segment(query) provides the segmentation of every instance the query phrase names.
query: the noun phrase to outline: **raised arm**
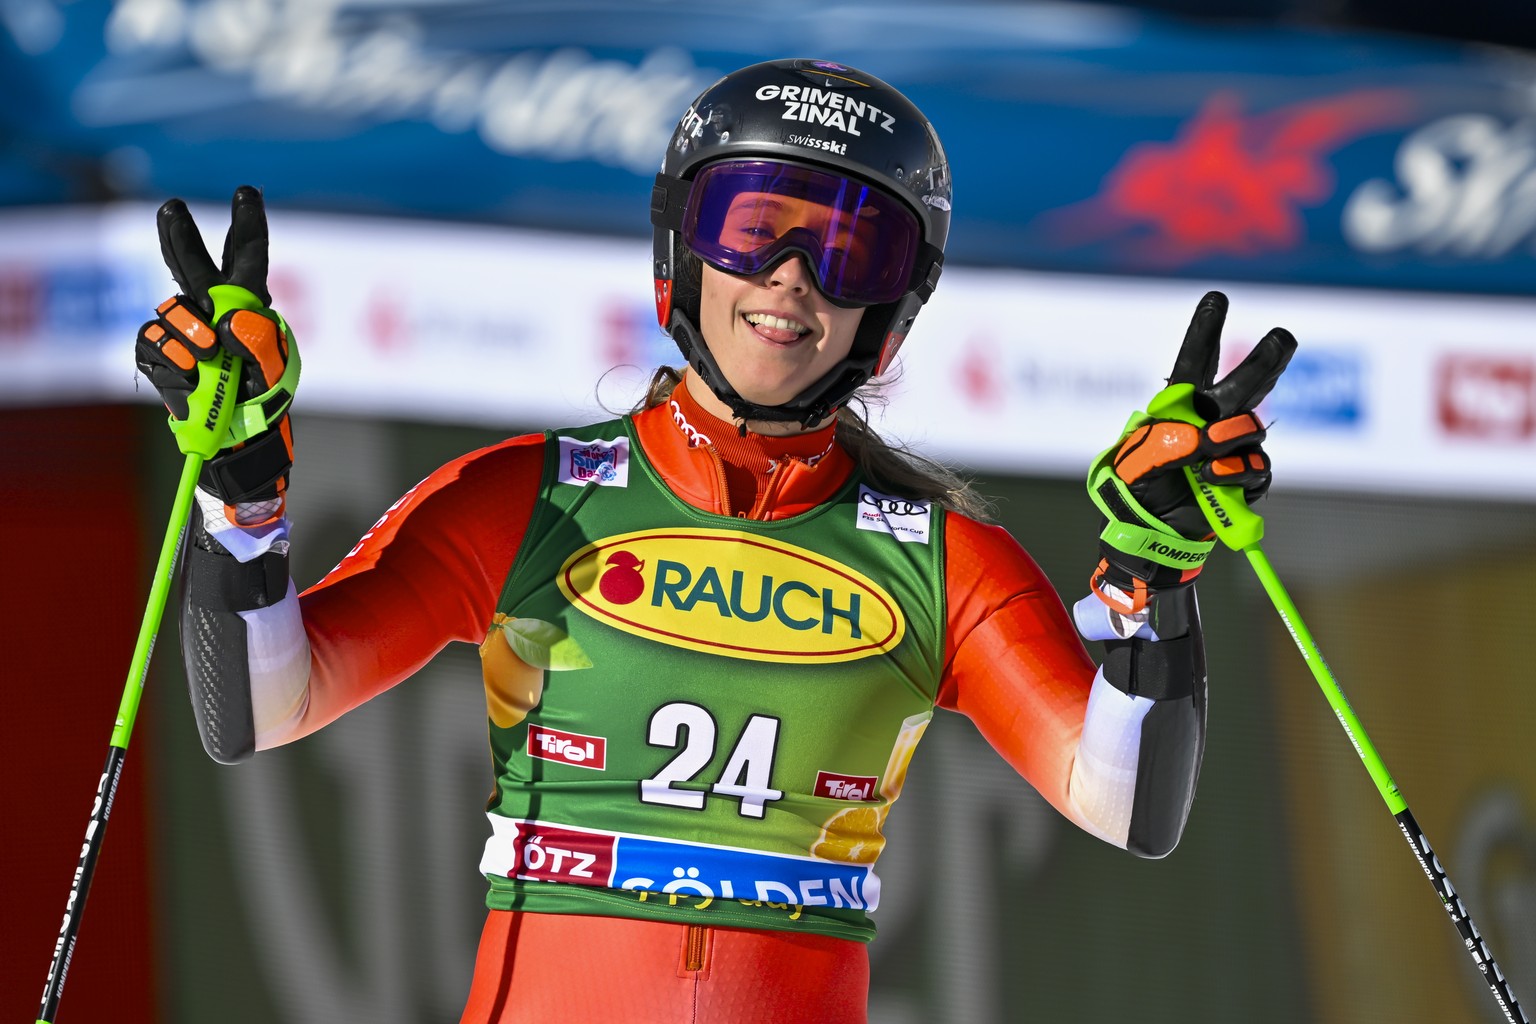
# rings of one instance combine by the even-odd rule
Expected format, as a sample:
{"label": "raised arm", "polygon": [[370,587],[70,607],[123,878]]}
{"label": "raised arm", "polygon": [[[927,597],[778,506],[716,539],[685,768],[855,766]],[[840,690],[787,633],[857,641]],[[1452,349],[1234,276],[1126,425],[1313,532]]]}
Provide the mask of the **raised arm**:
{"label": "raised arm", "polygon": [[[1191,589],[1158,598],[1129,625],[1142,635],[1111,639],[1104,664],[1096,669],[1057,594],[1036,564],[1004,530],[950,514],[947,526],[949,652],[939,705],[966,715],[1001,756],[1052,805],[1084,830],[1141,856],[1160,857],[1174,849],[1186,822],[1203,750],[1206,683],[1201,639]],[[1109,609],[1091,596],[1077,609],[1091,639],[1103,639],[1111,620]]]}
{"label": "raised arm", "polygon": [[1215,380],[1227,298],[1213,291],[1197,307],[1163,396],[1189,399],[1207,427],[1136,413],[1118,442],[1097,458],[1089,473],[1089,494],[1106,519],[1089,595],[1075,605],[1073,617],[1082,637],[1105,643],[1105,658],[1097,671],[1071,629],[1064,608],[1031,560],[1006,534],[951,514],[948,527],[950,663],[940,703],[969,715],[992,745],[1057,808],[1088,831],[1144,857],[1162,857],[1175,848],[1187,820],[1204,751],[1206,686],[1205,655],[1194,585],[1213,542],[1184,469],[1207,481],[1240,487],[1251,503],[1264,495],[1272,479],[1256,409],[1283,371],[1296,345],[1289,333],[1276,328],[1223,379]]}
{"label": "raised arm", "polygon": [[298,351],[287,326],[267,305],[267,220],[259,191],[244,186],[236,192],[221,265],[214,264],[185,205],[173,199],[158,214],[162,253],[182,293],[164,303],[137,336],[136,361],[168,407],[172,432],[188,418],[187,396],[198,379],[198,364],[224,348],[242,359],[232,435],[201,476],[185,554],[181,616],[183,651],[193,709],[204,747],[215,760],[234,764],[263,749],[301,737],[413,673],[451,640],[479,641],[490,623],[497,594],[516,553],[537,495],[542,472],[542,437],[517,438],[444,465],[395,504],[324,581],[300,598],[288,574],[290,525],[285,500],[294,451],[288,411],[298,381]]}

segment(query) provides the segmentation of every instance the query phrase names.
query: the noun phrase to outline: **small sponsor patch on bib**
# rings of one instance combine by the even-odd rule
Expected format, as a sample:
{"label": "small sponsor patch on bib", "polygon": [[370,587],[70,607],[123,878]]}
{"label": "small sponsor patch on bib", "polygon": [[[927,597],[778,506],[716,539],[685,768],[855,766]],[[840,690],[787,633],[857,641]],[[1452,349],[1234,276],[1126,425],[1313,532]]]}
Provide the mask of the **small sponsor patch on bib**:
{"label": "small sponsor patch on bib", "polygon": [[928,544],[933,510],[931,502],[882,494],[874,491],[865,485],[861,485],[856,511],[858,529],[889,534],[903,542]]}
{"label": "small sponsor patch on bib", "polygon": [[626,487],[628,482],[629,438],[625,436],[610,440],[585,441],[566,437],[558,437],[560,464],[558,470],[558,482],[580,486],[590,485]]}
{"label": "small sponsor patch on bib", "polygon": [[606,738],[562,731],[529,723],[527,738],[527,751],[530,757],[553,761],[601,771],[605,768],[606,756]]}
{"label": "small sponsor patch on bib", "polygon": [[739,899],[795,905],[874,910],[879,904],[880,880],[868,863],[844,863],[815,856],[787,855],[628,833],[595,830],[535,820],[509,818],[489,812],[493,835],[486,843],[479,870],[484,874],[676,895],[691,899]]}
{"label": "small sponsor patch on bib", "polygon": [[849,775],[822,770],[818,771],[814,793],[818,796],[853,801],[871,801],[881,799],[876,789],[877,777]]}

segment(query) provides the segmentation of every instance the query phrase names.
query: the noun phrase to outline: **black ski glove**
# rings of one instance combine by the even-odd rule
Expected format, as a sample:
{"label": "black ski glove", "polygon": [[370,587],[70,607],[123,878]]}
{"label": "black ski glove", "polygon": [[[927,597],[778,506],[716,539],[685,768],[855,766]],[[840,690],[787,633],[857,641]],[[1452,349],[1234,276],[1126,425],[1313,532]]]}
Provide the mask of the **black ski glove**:
{"label": "black ski glove", "polygon": [[288,411],[299,379],[301,360],[285,321],[268,306],[268,235],[263,199],[257,188],[242,186],[233,194],[231,219],[220,267],[213,264],[187,206],[178,198],[162,205],[157,216],[162,255],[182,293],[160,304],[157,318],[144,324],[137,335],[136,362],[168,408],[172,433],[188,428],[188,399],[199,380],[198,362],[213,358],[221,348],[242,359],[233,420],[218,453],[204,464],[199,486],[223,501],[231,521],[236,522],[235,509],[242,506],[240,525],[255,525],[281,515],[293,450]]}
{"label": "black ski glove", "polygon": [[1089,474],[1089,494],[1109,521],[1100,538],[1101,560],[1089,583],[1095,593],[1115,610],[1130,614],[1142,610],[1153,592],[1188,585],[1199,573],[1215,541],[1183,468],[1188,466],[1207,483],[1240,487],[1249,505],[1263,497],[1271,483],[1270,461],[1260,444],[1267,435],[1254,410],[1274,386],[1298,345],[1291,333],[1281,328],[1272,329],[1237,367],[1218,382],[1220,338],[1228,307],[1227,296],[1213,290],[1200,301],[1165,387],[1148,406],[1155,411],[1191,402],[1196,422],[1135,412],[1120,439],[1095,460]]}

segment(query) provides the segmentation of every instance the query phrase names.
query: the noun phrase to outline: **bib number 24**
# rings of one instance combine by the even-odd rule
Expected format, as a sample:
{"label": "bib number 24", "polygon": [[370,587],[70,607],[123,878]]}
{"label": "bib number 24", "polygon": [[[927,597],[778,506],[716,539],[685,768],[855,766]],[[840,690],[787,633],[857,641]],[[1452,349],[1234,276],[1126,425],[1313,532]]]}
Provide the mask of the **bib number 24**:
{"label": "bib number 24", "polygon": [[681,786],[693,782],[714,758],[719,727],[708,710],[696,704],[677,702],[663,705],[652,714],[648,727],[647,741],[651,746],[677,749],[677,753],[650,778],[639,781],[641,802],[703,811],[709,792],[737,799],[741,816],[763,819],[767,803],[783,798],[783,792],[769,786],[780,724],[777,718],[753,714],[742,730],[718,780],[707,789]]}

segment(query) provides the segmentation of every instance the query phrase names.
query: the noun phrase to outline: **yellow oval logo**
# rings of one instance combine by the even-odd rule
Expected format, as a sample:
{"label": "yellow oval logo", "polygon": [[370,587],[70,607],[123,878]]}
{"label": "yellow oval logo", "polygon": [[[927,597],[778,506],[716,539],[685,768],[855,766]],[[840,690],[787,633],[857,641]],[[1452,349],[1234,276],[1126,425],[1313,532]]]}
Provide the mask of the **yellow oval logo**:
{"label": "yellow oval logo", "polygon": [[855,660],[892,650],[904,637],[905,621],[892,597],[872,580],[846,566],[800,547],[739,531],[702,529],[657,529],[606,537],[577,550],[563,565],[557,582],[563,594],[579,611],[622,630],[677,647],[746,660],[800,663],[825,663]]}

